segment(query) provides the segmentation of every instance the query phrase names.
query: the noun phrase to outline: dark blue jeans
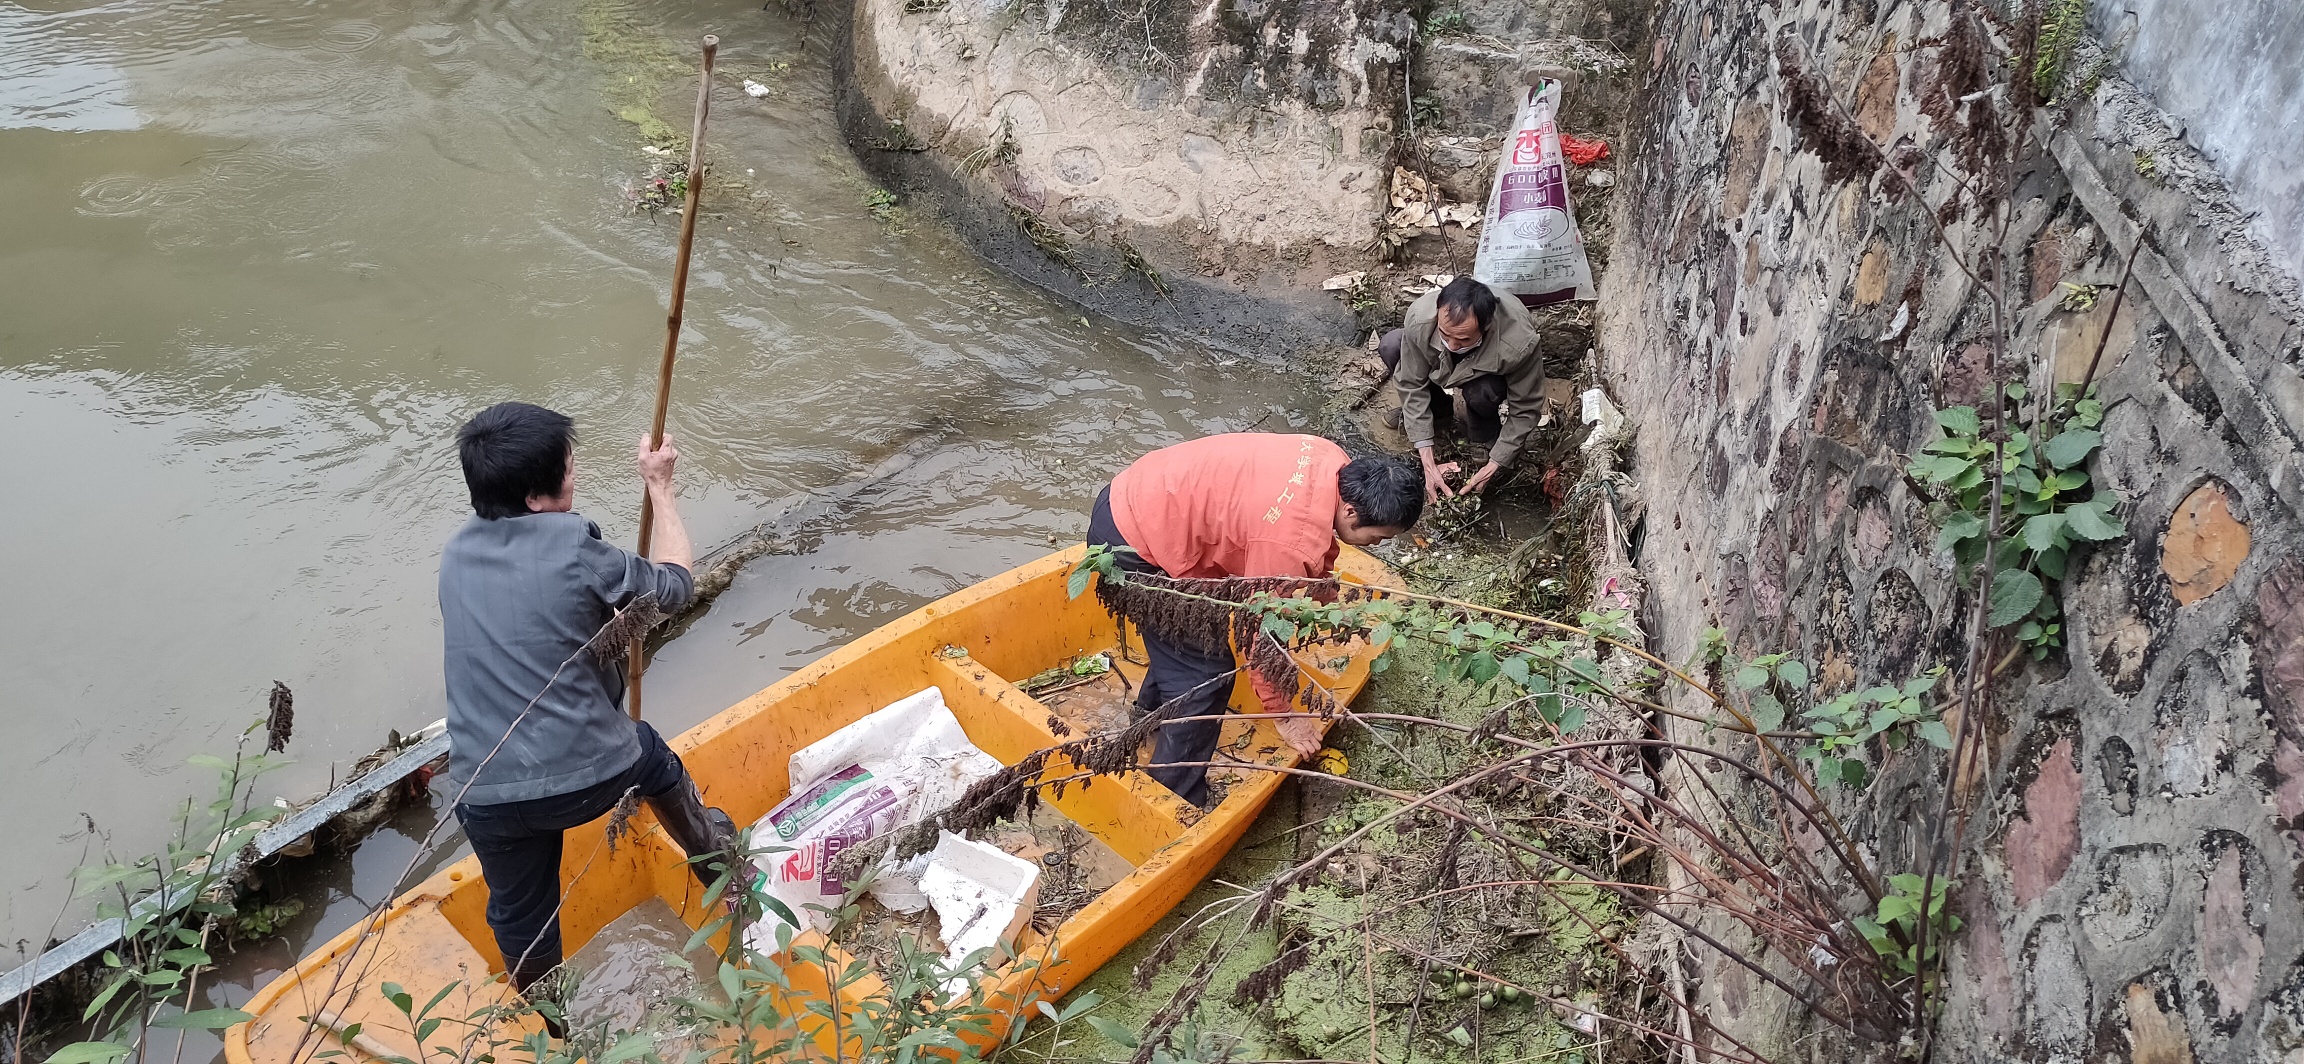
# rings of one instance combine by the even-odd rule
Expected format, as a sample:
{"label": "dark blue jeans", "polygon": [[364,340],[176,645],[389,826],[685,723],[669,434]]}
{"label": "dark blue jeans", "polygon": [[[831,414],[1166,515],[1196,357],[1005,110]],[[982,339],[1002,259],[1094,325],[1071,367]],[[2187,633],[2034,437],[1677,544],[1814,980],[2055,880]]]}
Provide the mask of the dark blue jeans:
{"label": "dark blue jeans", "polygon": [[[1184,800],[1200,808],[1207,808],[1208,788],[1204,763],[1212,759],[1220,741],[1222,720],[1214,719],[1178,721],[1182,717],[1214,717],[1225,712],[1234,684],[1216,678],[1236,669],[1235,660],[1229,652],[1214,656],[1190,646],[1159,638],[1139,625],[1148,658],[1147,674],[1137,696],[1138,710],[1147,712],[1164,708],[1169,722],[1159,728],[1147,774]],[[1086,539],[1090,545],[1127,546],[1111,514],[1108,485],[1094,503]],[[1119,566],[1130,571],[1160,574],[1161,570],[1133,554],[1118,555]]]}
{"label": "dark blue jeans", "polygon": [[661,799],[683,789],[692,792],[684,765],[649,723],[638,722],[639,758],[622,773],[576,792],[500,804],[458,804],[454,810],[480,863],[490,894],[486,915],[515,986],[523,991],[563,960],[559,914],[563,832],[607,814],[633,787],[643,799]]}

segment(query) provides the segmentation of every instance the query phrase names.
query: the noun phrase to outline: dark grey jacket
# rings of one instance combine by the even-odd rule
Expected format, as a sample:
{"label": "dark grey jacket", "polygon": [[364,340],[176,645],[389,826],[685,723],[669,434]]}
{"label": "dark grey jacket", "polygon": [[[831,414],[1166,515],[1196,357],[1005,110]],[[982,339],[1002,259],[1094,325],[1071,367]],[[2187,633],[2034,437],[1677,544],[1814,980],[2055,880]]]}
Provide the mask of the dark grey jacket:
{"label": "dark grey jacket", "polygon": [[1404,432],[1418,445],[1430,442],[1437,436],[1427,384],[1453,389],[1482,374],[1496,374],[1506,381],[1508,413],[1488,458],[1501,467],[1509,467],[1537,425],[1545,377],[1534,321],[1515,295],[1490,286],[1500,303],[1490,329],[1479,347],[1459,357],[1446,352],[1437,334],[1438,291],[1425,294],[1405,311],[1395,382],[1400,396]]}
{"label": "dark grey jacket", "polygon": [[470,804],[494,804],[559,795],[597,783],[628,768],[639,756],[635,727],[619,706],[624,690],[623,665],[603,662],[582,648],[618,609],[651,592],[667,612],[686,604],[694,593],[691,575],[679,566],[653,563],[604,541],[595,523],[575,513],[537,513],[506,519],[473,518],[451,537],[441,557],[439,588],[444,637],[451,782],[459,789],[479,775],[461,800]]}

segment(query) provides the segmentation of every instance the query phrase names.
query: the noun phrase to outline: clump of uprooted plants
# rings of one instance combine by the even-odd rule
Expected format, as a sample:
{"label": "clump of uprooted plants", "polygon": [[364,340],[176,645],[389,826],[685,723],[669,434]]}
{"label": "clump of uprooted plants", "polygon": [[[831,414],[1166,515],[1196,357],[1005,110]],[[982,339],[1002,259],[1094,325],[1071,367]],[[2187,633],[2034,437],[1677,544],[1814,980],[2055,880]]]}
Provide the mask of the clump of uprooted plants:
{"label": "clump of uprooted plants", "polygon": [[[1665,1060],[1700,1044],[1718,1060],[1769,1059],[1706,1022],[1680,971],[1681,949],[1712,951],[1860,1040],[1891,1045],[1907,1032],[1913,984],[1939,978],[1938,950],[1919,945],[1924,924],[1938,943],[1956,925],[1942,880],[1921,900],[1918,878],[1877,868],[1835,816],[1826,789],[1862,787],[1870,765],[1919,746],[1948,744],[1931,676],[1825,698],[1802,663],[1783,654],[1740,660],[1715,639],[1698,662],[1676,667],[1644,651],[1619,614],[1583,614],[1574,625],[1437,597],[1335,581],[1181,580],[1123,572],[1113,552],[1094,548],[1074,573],[1074,594],[1093,588],[1108,608],[1151,634],[1204,644],[1228,637],[1248,668],[1316,714],[1359,728],[1382,771],[1337,778],[1314,768],[1267,769],[1316,778],[1335,791],[1322,834],[1271,882],[1190,917],[1139,965],[1140,985],[1159,967],[1191,962],[1191,972],[1133,1045],[1136,1064],[1195,1052],[1178,1038],[1209,991],[1269,1004],[1279,1025],[1313,1058],[1404,1062],[1416,1054]],[[1444,692],[1440,711],[1348,710],[1297,663],[1359,640],[1380,648],[1376,671],[1410,660],[1433,671]],[[984,784],[946,815],[957,824],[1006,813],[1046,785],[1133,767],[1155,713],[1121,732],[1070,739],[1074,774],[1050,781],[1035,758]],[[1288,933],[1279,957],[1234,986],[1211,987],[1211,975],[1244,933],[1277,918]],[[1662,716],[1702,722],[1703,742],[1659,738]],[[1251,918],[1223,932],[1218,922],[1243,911]],[[1692,693],[1707,713],[1676,709]]]}

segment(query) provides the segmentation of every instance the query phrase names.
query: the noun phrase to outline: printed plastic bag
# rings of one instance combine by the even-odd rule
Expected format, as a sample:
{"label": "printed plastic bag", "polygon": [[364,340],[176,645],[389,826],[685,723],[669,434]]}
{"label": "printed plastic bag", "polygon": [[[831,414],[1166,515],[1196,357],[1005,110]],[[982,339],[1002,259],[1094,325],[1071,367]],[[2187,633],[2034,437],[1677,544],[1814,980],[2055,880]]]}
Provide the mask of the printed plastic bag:
{"label": "printed plastic bag", "polygon": [[[868,715],[790,755],[791,794],[750,828],[751,846],[774,849],[758,858],[764,872],[761,888],[815,930],[828,930],[829,917],[808,907],[836,907],[850,885],[831,870],[839,855],[887,832],[922,820],[956,801],[971,785],[1001,770],[1001,764],[970,742],[937,688],[931,687]],[[929,904],[916,881],[926,862],[884,865],[872,888],[874,895],[892,910],[915,913]],[[772,954],[781,920],[772,910],[745,932],[748,946]]]}
{"label": "printed plastic bag", "polygon": [[1555,122],[1562,90],[1559,82],[1547,80],[1539,87],[1524,89],[1517,113],[1515,131],[1506,148],[1486,212],[1476,256],[1474,277],[1505,292],[1517,295],[1530,306],[1595,297],[1588,257],[1571,209],[1559,131]]}

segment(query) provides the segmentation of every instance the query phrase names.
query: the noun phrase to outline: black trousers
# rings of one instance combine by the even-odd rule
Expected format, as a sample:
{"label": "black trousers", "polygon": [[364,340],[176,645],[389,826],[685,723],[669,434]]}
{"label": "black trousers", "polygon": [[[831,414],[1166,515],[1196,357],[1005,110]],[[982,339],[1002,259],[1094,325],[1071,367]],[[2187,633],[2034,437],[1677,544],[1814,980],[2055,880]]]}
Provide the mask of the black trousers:
{"label": "black trousers", "polygon": [[[1466,434],[1471,442],[1482,447],[1492,446],[1501,434],[1502,406],[1507,396],[1507,381],[1499,374],[1478,374],[1459,386],[1465,401],[1467,416]],[[1454,399],[1436,383],[1427,383],[1426,388],[1434,413],[1436,433],[1446,432],[1445,424],[1453,419]],[[1378,353],[1388,373],[1396,373],[1400,354],[1402,329],[1392,329],[1379,342]]]}
{"label": "black trousers", "polygon": [[[1141,712],[1161,710],[1170,721],[1159,728],[1148,775],[1185,801],[1205,810],[1209,796],[1204,762],[1211,760],[1219,744],[1222,720],[1183,720],[1179,718],[1218,716],[1226,711],[1234,685],[1228,675],[1237,668],[1231,652],[1215,655],[1158,637],[1139,626],[1150,664],[1135,703]],[[1117,547],[1128,546],[1112,520],[1108,486],[1100,492],[1093,507],[1086,537],[1087,544]],[[1130,571],[1159,574],[1163,571],[1133,554],[1119,555],[1121,567]]]}
{"label": "black trousers", "polygon": [[[577,791],[537,799],[493,804],[458,804],[454,810],[478,858],[490,893],[486,916],[515,987],[524,991],[563,960],[559,913],[563,832],[607,814],[629,789],[637,788],[669,825],[675,817],[663,815],[664,804],[701,805],[683,764],[649,723],[637,723],[641,753],[633,765],[616,776]],[[703,815],[699,806],[691,815],[700,822]]]}

